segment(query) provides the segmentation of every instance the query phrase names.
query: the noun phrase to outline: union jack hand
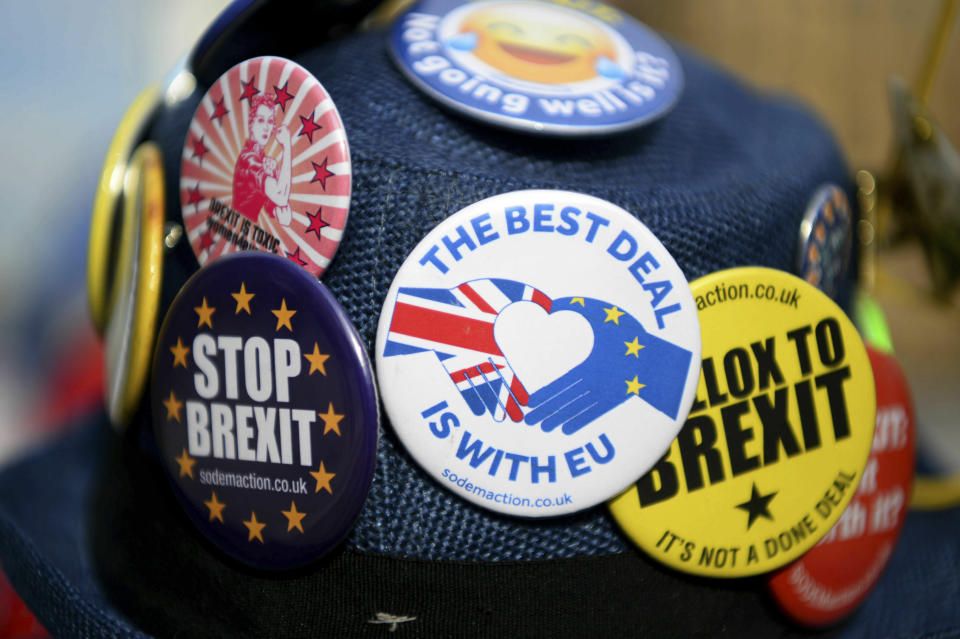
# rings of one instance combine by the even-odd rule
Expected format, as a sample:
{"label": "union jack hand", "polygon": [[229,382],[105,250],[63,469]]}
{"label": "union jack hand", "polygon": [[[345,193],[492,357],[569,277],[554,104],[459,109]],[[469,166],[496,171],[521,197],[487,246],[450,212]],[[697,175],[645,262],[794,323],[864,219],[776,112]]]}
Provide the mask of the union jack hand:
{"label": "union jack hand", "polygon": [[503,279],[481,279],[469,281],[451,289],[406,287],[399,288],[383,357],[397,356],[426,351],[433,351],[472,412],[478,416],[489,413],[495,421],[503,421],[508,417],[515,422],[523,421],[523,408],[529,400],[527,391],[508,364],[494,337],[494,322],[501,311],[516,301],[533,301],[549,312],[551,307],[551,299],[538,290],[522,283]]}

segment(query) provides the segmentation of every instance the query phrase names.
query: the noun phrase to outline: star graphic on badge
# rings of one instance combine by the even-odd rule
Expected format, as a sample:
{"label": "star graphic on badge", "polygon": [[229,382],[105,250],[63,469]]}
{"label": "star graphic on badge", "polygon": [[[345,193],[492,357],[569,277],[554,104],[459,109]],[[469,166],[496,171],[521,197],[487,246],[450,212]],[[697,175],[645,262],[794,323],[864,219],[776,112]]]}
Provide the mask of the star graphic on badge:
{"label": "star graphic on badge", "polygon": [[748,514],[747,531],[758,517],[762,516],[771,521],[774,520],[769,511],[769,503],[777,493],[777,491],[764,495],[761,495],[755,482],[753,483],[750,499],[734,507],[746,511]]}
{"label": "star graphic on badge", "polygon": [[225,99],[221,97],[221,99],[215,103],[216,107],[210,118],[211,121],[216,120],[219,124],[222,118],[222,117],[229,113],[229,112],[223,103]]}
{"label": "star graphic on badge", "polygon": [[209,510],[209,521],[216,519],[223,523],[224,523],[223,515],[223,511],[227,504],[218,501],[216,494],[212,491],[210,499],[203,502]]}
{"label": "star graphic on badge", "polygon": [[633,355],[639,359],[639,352],[645,345],[640,344],[637,336],[630,342],[623,342],[627,347],[626,355]]}
{"label": "star graphic on badge", "polygon": [[203,200],[203,196],[199,193],[199,181],[192,190],[187,191],[189,195],[184,205],[197,205]]}
{"label": "star graphic on badge", "polygon": [[330,355],[321,353],[318,346],[317,342],[315,342],[313,352],[309,354],[305,354],[304,357],[310,364],[310,369],[308,375],[311,375],[315,372],[319,371],[321,375],[326,376],[325,365],[326,360],[329,359]]}
{"label": "star graphic on badge", "polygon": [[583,308],[585,305],[585,301],[583,297],[573,297],[575,298],[571,298],[570,303],[573,304],[578,304],[582,306]]}
{"label": "star graphic on badge", "polygon": [[302,127],[297,136],[306,135],[312,144],[312,134],[322,128],[315,120],[313,115],[306,117],[301,115],[300,118]]}
{"label": "star graphic on badge", "polygon": [[330,480],[336,476],[336,474],[327,472],[323,462],[321,461],[317,471],[309,471],[309,473],[316,481],[315,493],[319,492],[322,488],[332,495],[332,489],[330,485]]}
{"label": "star graphic on badge", "polygon": [[288,527],[287,531],[290,532],[295,528],[304,534],[304,530],[302,526],[302,521],[306,514],[302,512],[297,511],[294,501],[292,499],[291,503],[290,510],[282,510],[281,513],[288,519]]}
{"label": "star graphic on badge", "polygon": [[209,152],[209,148],[205,146],[205,136],[201,136],[200,138],[194,138],[193,143],[193,151],[192,158],[199,158],[199,161],[202,165],[203,157],[204,155]]}
{"label": "star graphic on badge", "polygon": [[631,380],[624,380],[627,385],[627,394],[633,394],[639,396],[640,389],[644,388],[646,384],[639,383],[637,375]]}
{"label": "star graphic on badge", "polygon": [[619,310],[616,306],[612,306],[611,308],[602,308],[606,314],[604,321],[604,323],[612,321],[614,324],[619,325],[619,318],[626,313]]}
{"label": "star graphic on badge", "polygon": [[193,467],[196,461],[188,455],[186,448],[183,448],[181,456],[175,458],[175,460],[179,466],[180,477],[188,476],[194,480]]}
{"label": "star graphic on badge", "polygon": [[311,183],[317,182],[321,182],[321,188],[325,191],[325,183],[328,178],[335,175],[334,173],[328,170],[327,165],[328,160],[325,157],[320,165],[315,162],[311,162],[315,174],[311,180]]}
{"label": "star graphic on badge", "polygon": [[236,300],[237,304],[235,314],[239,314],[242,309],[250,315],[251,313],[251,309],[249,304],[251,300],[255,295],[246,291],[244,282],[242,282],[240,291],[235,293],[231,293],[231,296]]}
{"label": "star graphic on badge", "polygon": [[246,82],[241,81],[241,85],[243,86],[243,90],[241,94],[238,99],[238,101],[248,100],[248,103],[251,98],[260,93],[259,89],[258,89],[253,86],[254,82],[254,78],[252,78]]}
{"label": "star graphic on badge", "polygon": [[322,207],[317,209],[316,213],[312,214],[308,212],[306,214],[310,221],[305,233],[314,232],[318,238],[322,238],[321,230],[330,224],[322,219]]}
{"label": "star graphic on badge", "polygon": [[201,251],[208,249],[215,244],[211,231],[208,228],[204,233],[199,236],[200,241],[199,246]]}
{"label": "star graphic on badge", "polygon": [[206,298],[204,295],[201,306],[195,307],[193,308],[198,315],[198,323],[197,327],[199,328],[205,324],[212,329],[212,316],[216,309],[215,307],[208,306]]}
{"label": "star graphic on badge", "polygon": [[272,310],[271,311],[277,318],[277,323],[275,331],[279,331],[281,327],[285,327],[292,332],[291,318],[298,311],[294,310],[289,310],[286,305],[285,298],[282,298],[281,308]]}
{"label": "star graphic on badge", "polygon": [[173,366],[174,368],[180,365],[187,369],[187,362],[186,357],[190,350],[190,348],[183,345],[181,338],[178,336],[176,345],[169,347],[169,349],[173,355]]}
{"label": "star graphic on badge", "polygon": [[345,416],[344,414],[337,414],[334,410],[332,402],[330,402],[326,413],[318,413],[318,415],[324,422],[323,436],[324,435],[331,431],[335,432],[339,437],[341,434],[339,426],[340,422]]}
{"label": "star graphic on badge", "polygon": [[286,105],[295,96],[287,91],[288,82],[283,85],[282,88],[275,86],[273,87],[275,92],[275,104],[279,104],[284,112]]}
{"label": "star graphic on badge", "polygon": [[287,258],[301,266],[305,266],[308,262],[302,258],[299,247],[292,253],[286,251],[286,256]]}
{"label": "star graphic on badge", "polygon": [[183,402],[179,401],[171,389],[169,398],[161,402],[167,410],[167,418],[168,420],[172,419],[181,423],[180,410],[183,406]]}
{"label": "star graphic on badge", "polygon": [[256,516],[254,511],[251,511],[251,516],[250,520],[245,520],[242,522],[248,529],[249,533],[248,538],[248,542],[252,542],[255,538],[261,542],[259,543],[264,543],[262,535],[262,531],[267,524],[257,521]]}

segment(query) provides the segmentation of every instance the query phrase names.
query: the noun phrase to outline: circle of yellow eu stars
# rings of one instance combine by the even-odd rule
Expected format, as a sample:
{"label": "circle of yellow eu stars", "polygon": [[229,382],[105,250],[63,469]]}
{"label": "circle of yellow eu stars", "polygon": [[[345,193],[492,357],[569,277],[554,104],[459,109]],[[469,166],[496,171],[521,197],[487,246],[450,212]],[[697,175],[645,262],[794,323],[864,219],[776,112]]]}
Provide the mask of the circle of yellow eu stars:
{"label": "circle of yellow eu stars", "polygon": [[[315,482],[315,494],[324,491],[333,495],[332,481],[337,475],[326,469],[322,459],[317,470],[308,473]],[[280,308],[270,310],[277,320],[274,332],[280,332],[282,328],[293,333],[292,321],[298,311],[287,306],[286,299],[282,298]],[[327,376],[325,365],[331,355],[322,353],[316,340],[312,352],[302,355],[310,365],[308,375],[318,374]],[[346,414],[336,413],[333,403],[329,402],[327,412],[317,414],[324,424],[323,436],[331,432],[341,437],[340,424]],[[280,511],[287,520],[287,532],[304,533],[303,521],[309,514],[299,510],[292,498],[289,509]],[[239,291],[230,293],[236,303],[234,314],[238,315],[242,312],[252,316],[251,302],[256,295],[246,289],[245,282],[241,282]],[[255,510],[251,510],[249,518],[240,520],[248,531],[248,541],[264,543],[263,534],[267,524],[258,520]],[[198,319],[197,328],[206,326],[212,330],[217,308],[209,304],[207,298],[203,296],[200,305],[193,307]],[[208,510],[209,520],[225,523],[224,513],[228,506],[217,497],[213,489],[209,498],[203,502]],[[168,347],[172,357],[172,367],[188,368],[187,357],[191,348],[183,344],[182,339],[179,335],[175,344]],[[167,411],[166,420],[181,423],[181,411],[183,404],[171,389],[168,399],[161,401]],[[180,456],[173,458],[179,467],[179,477],[194,480],[193,466],[196,462],[183,447]]]}

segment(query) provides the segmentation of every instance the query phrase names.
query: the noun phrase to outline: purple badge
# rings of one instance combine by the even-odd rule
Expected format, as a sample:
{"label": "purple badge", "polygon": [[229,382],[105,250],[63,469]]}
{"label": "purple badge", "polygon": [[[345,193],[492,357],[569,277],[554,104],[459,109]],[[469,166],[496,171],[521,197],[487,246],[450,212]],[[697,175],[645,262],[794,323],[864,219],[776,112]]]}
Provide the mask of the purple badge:
{"label": "purple badge", "polygon": [[152,388],[152,415],[157,444],[175,492],[187,514],[209,540],[240,561],[265,570],[298,567],[324,555],[347,534],[361,509],[371,482],[378,438],[378,405],[371,367],[361,340],[335,297],[309,273],[279,256],[246,252],[225,257],[201,269],[184,285],[166,315],[154,358]]}

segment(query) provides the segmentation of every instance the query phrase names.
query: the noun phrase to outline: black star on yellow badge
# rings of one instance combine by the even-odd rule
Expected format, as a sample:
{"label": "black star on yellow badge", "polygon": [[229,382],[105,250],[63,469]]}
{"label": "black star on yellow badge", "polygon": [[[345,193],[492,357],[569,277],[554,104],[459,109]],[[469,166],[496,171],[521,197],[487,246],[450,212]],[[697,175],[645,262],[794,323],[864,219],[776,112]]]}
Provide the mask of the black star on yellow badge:
{"label": "black star on yellow badge", "polygon": [[216,519],[223,523],[224,523],[223,515],[223,511],[226,505],[223,503],[218,501],[215,492],[212,491],[210,499],[203,502],[209,510],[209,520],[212,521]]}
{"label": "black star on yellow badge", "polygon": [[611,306],[613,307],[603,309],[606,314],[604,321],[604,323],[612,321],[614,324],[619,325],[619,318],[626,313],[620,310],[615,306]]}
{"label": "black star on yellow badge", "polygon": [[198,322],[197,327],[199,328],[205,324],[212,329],[212,316],[215,311],[215,307],[208,306],[205,296],[202,299],[202,305],[194,308],[194,309],[198,316]]}
{"label": "black star on yellow badge", "polygon": [[173,363],[173,367],[181,366],[185,368],[187,367],[187,362],[186,357],[190,350],[190,348],[183,345],[181,338],[178,336],[176,345],[169,348],[174,358]]}
{"label": "black star on yellow badge", "polygon": [[282,298],[281,308],[272,310],[271,311],[277,318],[277,324],[275,330],[279,331],[281,327],[285,327],[292,332],[293,331],[292,326],[290,321],[292,317],[298,311],[294,310],[289,310],[286,305],[285,298]]}
{"label": "black star on yellow badge", "polygon": [[751,496],[749,500],[735,506],[736,508],[744,510],[748,513],[748,518],[747,529],[748,531],[756,519],[762,516],[773,522],[773,518],[769,511],[769,504],[772,499],[777,493],[777,491],[761,496],[755,482],[752,486]]}
{"label": "black star on yellow badge", "polygon": [[254,511],[251,511],[251,516],[250,520],[245,520],[242,522],[248,529],[249,533],[248,538],[248,542],[251,542],[256,539],[263,543],[262,531],[267,524],[257,521],[256,516]]}
{"label": "black star on yellow badge", "polygon": [[329,481],[336,476],[336,474],[327,472],[323,462],[321,461],[317,471],[310,471],[310,475],[314,477],[316,481],[315,493],[320,491],[322,489],[326,490],[329,494],[332,494],[332,489]]}
{"label": "black star on yellow badge", "polygon": [[168,420],[172,419],[178,422],[181,422],[180,413],[183,403],[177,399],[173,391],[171,390],[169,398],[161,402],[165,407],[167,411],[167,418]]}
{"label": "black star on yellow badge", "polygon": [[324,421],[324,426],[323,435],[324,435],[331,431],[335,432],[338,436],[341,436],[339,425],[341,420],[345,417],[345,415],[335,413],[332,402],[330,402],[326,413],[318,413],[318,416]]}
{"label": "black star on yellow badge", "polygon": [[292,531],[295,528],[299,530],[302,534],[304,530],[302,526],[302,521],[306,514],[302,512],[297,511],[294,501],[291,501],[290,510],[281,510],[282,514],[288,519],[288,532]]}
{"label": "black star on yellow badge", "polygon": [[194,479],[193,468],[195,460],[189,456],[185,448],[183,448],[181,456],[174,459],[179,466],[180,477],[188,476],[192,479]]}
{"label": "black star on yellow badge", "polygon": [[326,360],[329,359],[330,355],[321,353],[318,346],[317,342],[315,342],[313,352],[304,356],[310,364],[310,369],[308,375],[312,375],[314,372],[319,371],[321,375],[326,376],[325,365]]}
{"label": "black star on yellow badge", "polygon": [[240,291],[235,293],[231,293],[231,295],[237,302],[235,314],[239,314],[241,310],[245,310],[249,316],[251,314],[250,301],[255,295],[246,291],[244,282],[242,281]]}

